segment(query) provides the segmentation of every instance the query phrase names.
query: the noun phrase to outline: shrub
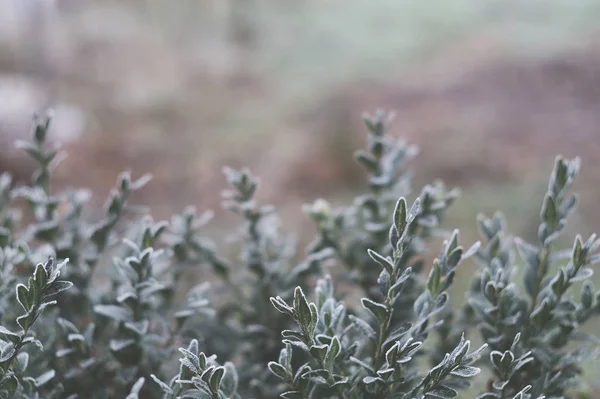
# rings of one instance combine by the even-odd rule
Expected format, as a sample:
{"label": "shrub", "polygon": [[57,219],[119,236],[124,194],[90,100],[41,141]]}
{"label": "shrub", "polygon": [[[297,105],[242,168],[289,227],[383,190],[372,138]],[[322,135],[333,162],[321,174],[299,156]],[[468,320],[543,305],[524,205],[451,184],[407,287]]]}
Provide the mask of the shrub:
{"label": "shrub", "polygon": [[[155,222],[144,209],[130,204],[131,194],[143,188],[150,178],[132,179],[128,172],[120,175],[101,216],[93,217],[87,204],[91,193],[80,189],[58,192],[50,188],[52,172],[61,159],[59,150],[46,142],[50,118],[36,119],[32,141],[17,143],[38,166],[30,185],[15,187],[7,173],[0,178],[0,396],[4,398],[444,398],[463,397],[473,379],[484,379],[478,399],[564,398],[577,392],[582,382],[582,361],[595,357],[597,338],[582,333],[580,326],[600,313],[600,294],[589,280],[594,264],[600,263],[600,239],[576,237],[571,249],[560,249],[557,242],[578,200],[569,190],[579,170],[579,161],[557,157],[542,208],[536,243],[509,236],[502,214],[478,218],[482,241],[466,249],[459,244],[459,232],[441,230],[440,223],[460,193],[439,183],[425,186],[411,206],[405,201],[412,183],[408,166],[417,149],[387,135],[389,116],[381,112],[367,120],[368,149],[356,153],[356,160],[364,167],[368,178],[367,191],[346,207],[334,208],[322,198],[304,208],[316,227],[316,237],[303,254],[298,254],[289,235],[282,231],[274,207],[259,204],[255,198],[260,181],[247,170],[224,169],[231,189],[224,194],[224,206],[240,218],[239,259],[228,259],[204,233],[212,214],[188,208],[167,222]],[[463,306],[453,307],[447,291],[456,279],[458,266],[471,257],[480,265]],[[182,281],[198,268],[208,279],[181,296]],[[441,251],[430,267],[425,265],[425,257],[434,237],[444,237]],[[350,294],[343,300],[335,286]],[[524,266],[517,267],[517,252]]]}

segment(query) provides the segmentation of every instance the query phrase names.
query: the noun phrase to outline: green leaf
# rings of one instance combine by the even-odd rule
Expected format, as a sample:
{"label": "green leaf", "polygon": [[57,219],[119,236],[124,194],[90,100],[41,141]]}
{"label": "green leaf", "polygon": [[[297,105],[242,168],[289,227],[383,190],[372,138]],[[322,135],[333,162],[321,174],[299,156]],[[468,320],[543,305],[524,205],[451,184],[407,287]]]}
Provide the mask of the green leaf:
{"label": "green leaf", "polygon": [[443,385],[439,385],[437,386],[431,390],[427,391],[427,394],[434,397],[439,398],[454,398],[458,396],[458,392],[452,388]]}
{"label": "green leaf", "polygon": [[112,319],[119,321],[127,321],[132,320],[133,314],[131,310],[121,306],[113,305],[95,305],[94,308],[94,312]]}
{"label": "green leaf", "polygon": [[309,328],[309,332],[311,335],[314,334],[315,329],[317,325],[319,319],[317,306],[312,301],[309,305],[311,322],[310,321]]}
{"label": "green leaf", "polygon": [[388,240],[392,248],[397,248],[399,244],[400,236],[395,226],[391,225],[389,230],[388,233]]}
{"label": "green leaf", "polygon": [[38,147],[28,142],[22,140],[18,140],[14,143],[16,148],[25,152],[40,164],[44,164],[45,162],[44,156]]}
{"label": "green leaf", "polygon": [[179,361],[181,365],[188,369],[194,374],[199,374],[204,371],[201,369],[197,366],[197,363],[194,363],[191,358],[187,357],[184,358],[180,358]]}
{"label": "green leaf", "polygon": [[476,217],[477,219],[479,231],[482,236],[484,236],[487,241],[491,240],[494,236],[495,232],[491,223],[491,220],[487,218],[484,214],[480,213],[478,213]]}
{"label": "green leaf", "polygon": [[211,374],[209,380],[209,384],[213,392],[218,392],[220,388],[221,381],[225,373],[225,368],[222,366],[218,367],[216,367]]}
{"label": "green leaf", "polygon": [[455,348],[450,355],[450,362],[460,364],[465,356],[469,350],[470,346],[470,341],[465,340],[464,336],[464,332],[462,335],[459,343]]}
{"label": "green leaf", "polygon": [[376,172],[378,168],[378,164],[377,160],[370,155],[366,153],[363,151],[359,151],[355,153],[355,159],[367,169],[370,173],[374,173]]}
{"label": "green leaf", "polygon": [[413,342],[411,337],[410,339],[406,341],[399,352],[399,354],[403,357],[412,357],[423,345],[423,343],[419,341]]}
{"label": "green leaf", "polygon": [[229,275],[229,265],[224,261],[218,258],[215,258],[211,263],[214,272],[221,277],[227,279]]}
{"label": "green leaf", "polygon": [[397,202],[395,207],[394,214],[394,225],[398,232],[399,236],[402,236],[405,230],[407,223],[407,204],[405,198],[401,197]]}
{"label": "green leaf", "polygon": [[565,284],[567,280],[564,269],[559,269],[557,273],[550,283],[551,290],[552,290],[554,294],[558,296],[562,291],[565,287]]}
{"label": "green leaf", "polygon": [[5,387],[10,394],[14,394],[17,389],[19,385],[19,382],[16,376],[11,372],[10,374],[6,375],[1,379],[0,380],[1,385],[0,386]]}
{"label": "green leaf", "polygon": [[173,390],[165,383],[159,379],[153,374],[151,374],[150,377],[160,386],[164,393],[171,395],[173,394]]}
{"label": "green leaf", "polygon": [[412,323],[408,322],[405,322],[400,325],[393,330],[389,333],[388,337],[384,343],[386,345],[391,342],[396,341],[397,341],[402,337],[407,334],[412,327]]}
{"label": "green leaf", "polygon": [[48,278],[48,283],[53,283],[60,274],[60,270],[64,267],[69,263],[69,259],[68,258],[64,259],[61,263],[57,264],[53,258],[50,258],[49,262],[46,265],[46,270],[49,277]]}
{"label": "green leaf", "polygon": [[294,312],[294,309],[285,303],[285,301],[279,296],[275,298],[271,296],[270,301],[277,311],[286,314],[293,316]]}
{"label": "green leaf", "polygon": [[[4,227],[0,226],[0,247],[5,247],[9,245],[10,244],[11,236],[11,231],[8,229]],[[0,177],[1,179],[1,174]]]}
{"label": "green leaf", "polygon": [[28,278],[28,288],[29,292],[28,297],[28,302],[31,304],[32,308],[38,305],[42,302],[42,290],[38,288],[37,284],[35,281],[33,276]]}
{"label": "green leaf", "polygon": [[581,302],[584,308],[587,309],[591,308],[593,304],[594,295],[592,283],[586,282],[583,286],[581,296]]}
{"label": "green leaf", "polygon": [[288,330],[283,330],[281,334],[282,334],[283,337],[287,339],[303,341],[304,337],[303,333],[298,331]]}
{"label": "green leaf", "polygon": [[142,176],[134,181],[130,183],[130,186],[131,190],[136,191],[142,188],[146,185],[151,181],[153,177],[152,174],[149,174],[149,173]]}
{"label": "green leaf", "polygon": [[115,352],[118,352],[136,343],[136,341],[132,339],[111,339],[109,343],[110,349]]}
{"label": "green leaf", "polygon": [[433,263],[433,265],[428,278],[427,285],[428,289],[432,295],[436,295],[440,286],[441,272],[439,261],[436,259]]}
{"label": "green leaf", "polygon": [[141,390],[145,382],[145,378],[144,377],[140,377],[135,383],[132,387],[130,392],[132,393],[130,394],[138,394]]}
{"label": "green leaf", "polygon": [[486,298],[490,301],[491,301],[495,300],[497,292],[496,290],[497,288],[494,282],[492,281],[488,281],[484,287],[484,294]]}
{"label": "green leaf", "polygon": [[54,370],[49,370],[44,373],[36,378],[35,383],[36,387],[42,387],[55,377],[56,374]]}
{"label": "green leaf", "polygon": [[300,391],[287,391],[283,393],[280,396],[285,399],[304,399],[304,397]]}
{"label": "green leaf", "polygon": [[309,306],[305,295],[300,287],[296,287],[294,294],[293,305],[297,315],[299,324],[304,328],[310,328],[312,321],[311,311]]}
{"label": "green leaf", "polygon": [[239,381],[239,377],[236,368],[232,362],[227,362],[224,364],[225,370],[225,374],[221,381],[221,389],[228,397],[232,397],[237,392]]}
{"label": "green leaf", "polygon": [[10,344],[3,347],[1,352],[0,355],[0,365],[3,363],[8,361],[12,359],[16,353],[16,350],[13,344]]}
{"label": "green leaf", "polygon": [[74,284],[68,281],[56,281],[52,283],[44,290],[44,298],[46,298],[55,295],[72,287],[73,285]]}
{"label": "green leaf", "polygon": [[585,268],[580,269],[577,273],[572,279],[571,277],[571,282],[577,282],[586,280],[594,275],[593,271],[594,270],[588,267],[583,267]]}
{"label": "green leaf", "polygon": [[407,225],[412,223],[418,214],[420,210],[421,206],[421,202],[420,198],[417,198],[412,205],[407,218]]}
{"label": "green leaf", "polygon": [[329,348],[328,345],[324,344],[319,344],[321,345],[313,345],[311,346],[309,351],[311,355],[317,359],[322,360],[324,360],[326,355]]}
{"label": "green leaf", "polygon": [[21,334],[16,333],[9,330],[5,327],[4,326],[0,326],[0,334],[4,334],[12,343],[16,343],[20,341]]}
{"label": "green leaf", "polygon": [[35,309],[34,307],[32,310],[16,319],[17,323],[22,329],[26,331],[27,330],[31,327],[36,318],[36,314]]}
{"label": "green leaf", "polygon": [[335,359],[339,354],[341,349],[341,345],[339,340],[337,336],[334,336],[328,348],[327,352],[325,356],[325,366],[328,370],[332,370],[333,368],[333,364]]}
{"label": "green leaf", "polygon": [[550,194],[547,194],[543,203],[542,212],[541,216],[543,221],[548,225],[551,230],[554,230],[558,222],[558,215],[555,202],[553,198]]}
{"label": "green leaf", "polygon": [[284,381],[288,381],[291,377],[287,372],[285,367],[278,363],[273,361],[272,361],[268,363],[268,367],[271,372],[278,377]]}
{"label": "green leaf", "polygon": [[351,356],[349,357],[349,361],[363,368],[370,373],[374,373],[374,371],[372,367],[370,365],[363,361],[355,357]]}
{"label": "green leaf", "polygon": [[386,380],[396,371],[394,368],[387,368],[389,369],[379,370],[377,371],[377,375],[383,379]]}
{"label": "green leaf", "polygon": [[27,336],[29,337],[24,338],[21,342],[23,345],[31,343],[35,345],[42,351],[43,351],[43,344],[38,340],[31,336]]}
{"label": "green leaf", "polygon": [[189,368],[196,373],[198,373],[202,370],[205,369],[206,363],[204,363],[204,365],[201,364],[199,356],[187,349],[183,348],[179,348],[179,352],[183,354],[188,361],[191,362],[191,367],[187,367]]}
{"label": "green leaf", "polygon": [[459,366],[451,371],[451,374],[459,377],[468,378],[473,377],[478,374],[480,373],[481,369],[477,368],[478,367],[464,366]]}
{"label": "green leaf", "polygon": [[[42,291],[45,287],[47,283],[47,275],[45,267],[41,264],[38,264],[35,269],[34,274],[34,280],[36,284],[37,291],[42,292]],[[50,259],[49,262],[51,262]]]}
{"label": "green leaf", "polygon": [[571,195],[565,202],[564,199],[559,209],[559,212],[560,218],[565,218],[572,214],[576,208],[578,204],[579,200],[578,196],[574,194],[575,195]]}
{"label": "green leaf", "polygon": [[147,333],[149,325],[149,321],[147,320],[140,320],[142,321],[134,322],[124,322],[123,327],[130,331],[134,332],[136,335],[141,336],[145,335]]}
{"label": "green leaf", "polygon": [[430,295],[428,291],[424,291],[415,301],[413,308],[414,311],[417,316],[423,316],[426,311],[428,310],[432,300]]}
{"label": "green leaf", "polygon": [[349,315],[349,318],[356,329],[366,337],[374,341],[377,337],[375,330],[365,321],[353,315]]}
{"label": "green leaf", "polygon": [[385,305],[374,301],[368,298],[361,298],[362,306],[375,316],[382,325],[387,319],[388,315],[388,310]]}
{"label": "green leaf", "polygon": [[536,291],[536,283],[537,277],[536,268],[532,267],[528,267],[525,271],[524,276],[524,285],[527,292],[531,297],[535,300],[534,296]]}
{"label": "green leaf", "polygon": [[291,369],[291,361],[292,355],[291,350],[291,346],[287,345],[286,346],[285,348],[281,349],[280,354],[278,360],[279,364],[283,365],[286,369]]}
{"label": "green leaf", "polygon": [[383,268],[391,275],[393,274],[393,264],[391,260],[370,249],[367,250],[367,251],[370,257]]}
{"label": "green leaf", "polygon": [[26,352],[20,352],[16,357],[16,358],[18,365],[18,369],[20,373],[24,373],[26,370],[28,365],[29,359],[29,354]]}
{"label": "green leaf", "polygon": [[463,261],[473,256],[477,253],[481,246],[481,242],[480,241],[476,241],[467,251],[463,253],[461,259],[459,260]]}
{"label": "green leaf", "polygon": [[509,351],[505,351],[500,359],[500,361],[499,365],[501,370],[509,370],[514,360],[514,355],[513,353]]}
{"label": "green leaf", "polygon": [[369,376],[365,376],[362,380],[363,383],[367,385],[369,385],[379,383],[383,383],[385,382],[382,378],[378,377]]}
{"label": "green leaf", "polygon": [[405,269],[395,282],[390,289],[391,294],[395,294],[396,290],[411,276],[412,272],[412,269],[413,268],[409,267]]}
{"label": "green leaf", "polygon": [[28,312],[30,311],[32,305],[29,301],[28,296],[29,298],[29,291],[26,286],[22,284],[18,284],[16,288],[17,298],[19,302],[25,311]]}
{"label": "green leaf", "polygon": [[557,195],[564,187],[568,180],[568,161],[559,155],[555,160],[554,170],[552,176],[552,182],[556,189]]}
{"label": "green leaf", "polygon": [[522,239],[518,237],[515,238],[515,243],[517,247],[518,252],[521,257],[527,264],[532,265],[539,265],[540,260],[539,259],[539,252],[538,248],[528,243]]}
{"label": "green leaf", "polygon": [[456,267],[462,258],[463,254],[463,249],[460,247],[458,247],[453,250],[452,250],[448,256],[447,260],[447,264],[450,269],[452,269]]}

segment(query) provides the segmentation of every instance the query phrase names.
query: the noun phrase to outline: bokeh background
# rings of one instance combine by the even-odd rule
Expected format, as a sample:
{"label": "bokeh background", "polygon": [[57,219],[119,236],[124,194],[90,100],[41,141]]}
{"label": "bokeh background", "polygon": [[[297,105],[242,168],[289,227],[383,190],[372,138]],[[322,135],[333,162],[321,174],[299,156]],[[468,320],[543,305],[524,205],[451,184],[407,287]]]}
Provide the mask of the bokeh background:
{"label": "bokeh background", "polygon": [[581,193],[581,206],[569,225],[569,233],[600,231],[600,172],[600,0],[457,0],[445,1],[397,0],[0,0],[0,168],[27,180],[32,168],[26,158],[12,151],[12,141],[28,136],[32,113],[54,108],[53,137],[63,143],[69,156],[57,173],[56,184],[93,187],[99,205],[121,170],[130,168],[136,176],[150,171],[156,178],[137,200],[151,207],[156,218],[164,218],[190,204],[218,211],[211,230],[216,238],[237,221],[219,210],[220,193],[225,185],[221,170],[223,165],[248,166],[262,178],[261,197],[278,206],[286,222],[304,236],[312,232],[299,207],[317,197],[326,197],[341,206],[363,187],[365,177],[352,158],[352,151],[365,145],[361,113],[379,108],[397,110],[393,132],[422,148],[414,167],[417,188],[436,178],[463,189],[463,197],[451,212],[445,226],[460,228],[464,243],[478,239],[475,218],[478,211],[490,214],[500,208],[506,213],[511,232],[534,240],[547,181],[555,155],[582,156],[583,170],[575,189]]}

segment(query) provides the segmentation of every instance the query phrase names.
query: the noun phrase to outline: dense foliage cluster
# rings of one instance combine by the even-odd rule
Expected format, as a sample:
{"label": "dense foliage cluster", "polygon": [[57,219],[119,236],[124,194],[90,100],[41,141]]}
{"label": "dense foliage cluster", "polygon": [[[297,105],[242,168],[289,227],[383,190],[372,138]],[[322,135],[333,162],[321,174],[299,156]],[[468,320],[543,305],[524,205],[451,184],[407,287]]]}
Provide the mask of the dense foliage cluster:
{"label": "dense foliage cluster", "polygon": [[[382,113],[366,118],[368,148],[355,154],[368,176],[366,191],[350,204],[336,209],[322,198],[304,208],[315,225],[316,237],[302,254],[297,252],[290,234],[283,231],[274,207],[256,202],[259,180],[247,170],[224,169],[230,188],[224,195],[224,206],[241,220],[235,248],[240,256],[231,259],[232,248],[220,249],[204,233],[212,215],[187,208],[167,221],[155,222],[144,209],[130,204],[131,194],[141,189],[150,177],[132,179],[129,173],[121,174],[100,215],[87,204],[92,194],[80,188],[58,192],[51,187],[52,172],[62,159],[59,150],[48,143],[49,117],[35,120],[32,141],[17,143],[38,166],[29,185],[15,186],[7,173],[0,176],[0,398],[148,398],[257,398],[344,398],[411,399],[464,397],[470,384],[480,378],[478,399],[568,398],[580,391],[583,361],[596,358],[598,338],[585,334],[580,327],[600,313],[600,294],[589,280],[593,265],[600,263],[600,239],[576,237],[570,249],[561,249],[557,241],[578,201],[569,190],[579,170],[579,161],[557,157],[543,204],[536,243],[509,235],[502,214],[478,218],[482,241],[467,248],[460,245],[458,231],[443,231],[439,224],[460,193],[438,182],[424,187],[410,206],[407,201],[412,183],[408,165],[418,151],[388,134],[389,115]],[[473,258],[479,266],[463,306],[453,306],[448,293],[465,259]],[[183,295],[181,290],[193,270],[207,278]],[[425,262],[427,251],[440,236],[443,241],[438,257],[430,265]]]}

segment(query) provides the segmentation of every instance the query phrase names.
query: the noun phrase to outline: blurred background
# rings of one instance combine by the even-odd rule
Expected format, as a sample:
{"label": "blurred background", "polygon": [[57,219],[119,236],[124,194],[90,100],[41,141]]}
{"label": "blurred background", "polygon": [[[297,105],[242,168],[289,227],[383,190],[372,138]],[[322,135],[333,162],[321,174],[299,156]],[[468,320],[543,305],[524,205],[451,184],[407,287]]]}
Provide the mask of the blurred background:
{"label": "blurred background", "polygon": [[152,206],[157,217],[164,217],[192,202],[201,208],[218,208],[223,181],[221,166],[248,166],[263,178],[262,194],[290,217],[300,217],[299,205],[318,196],[345,197],[362,188],[364,176],[352,158],[352,151],[365,145],[362,113],[380,108],[397,110],[394,133],[421,147],[421,154],[415,165],[418,186],[438,177],[465,190],[463,199],[453,212],[454,223],[475,239],[475,211],[505,210],[516,234],[532,233],[555,154],[581,155],[584,169],[578,187],[583,196],[577,228],[585,233],[597,229],[600,214],[593,210],[600,197],[600,174],[593,172],[600,161],[600,4],[597,0],[456,0],[434,3],[417,0],[307,0],[288,2],[273,0],[0,0],[0,167],[27,179],[31,164],[11,149],[14,139],[28,137],[32,113],[54,108],[53,137],[65,144],[69,157],[59,171],[57,184],[93,186],[102,199],[120,170],[131,168],[135,176],[149,171],[156,177],[141,200]]}
{"label": "blurred background", "polygon": [[461,228],[463,243],[477,240],[475,214],[503,209],[512,232],[533,240],[539,223],[539,211],[555,155],[582,156],[582,173],[576,187],[582,197],[580,208],[568,229],[585,234],[600,230],[600,187],[600,0],[456,0],[436,2],[417,0],[174,0],[0,0],[0,167],[26,180],[32,170],[27,158],[11,150],[14,139],[28,137],[32,113],[54,107],[53,137],[64,144],[69,157],[58,171],[56,184],[93,187],[98,200],[103,200],[121,170],[131,168],[135,177],[150,171],[156,178],[138,200],[150,206],[156,218],[164,218],[190,204],[219,211],[212,225],[214,236],[237,220],[219,212],[220,191],[224,188],[223,165],[248,166],[262,178],[261,197],[276,205],[302,236],[313,231],[300,212],[300,205],[322,195],[341,206],[364,187],[364,174],[352,159],[352,151],[366,144],[361,113],[382,108],[398,111],[393,132],[422,148],[414,167],[417,189],[436,178],[463,189],[463,197],[452,211],[445,226]]}

